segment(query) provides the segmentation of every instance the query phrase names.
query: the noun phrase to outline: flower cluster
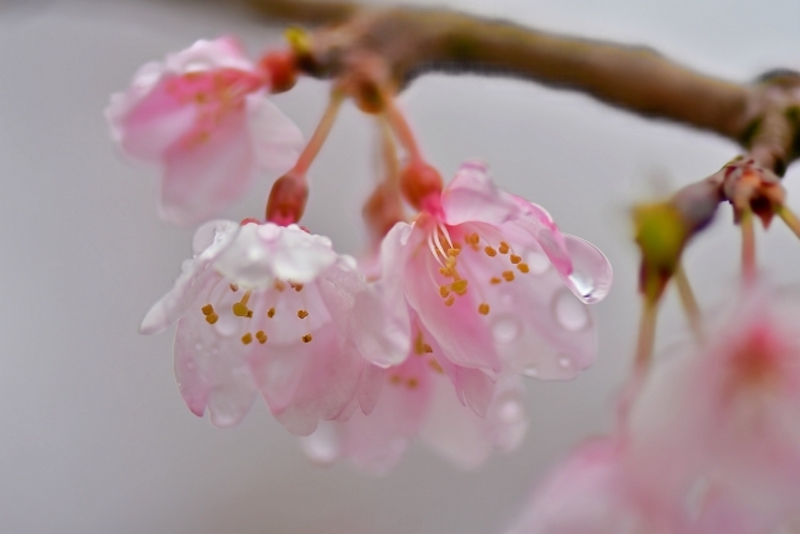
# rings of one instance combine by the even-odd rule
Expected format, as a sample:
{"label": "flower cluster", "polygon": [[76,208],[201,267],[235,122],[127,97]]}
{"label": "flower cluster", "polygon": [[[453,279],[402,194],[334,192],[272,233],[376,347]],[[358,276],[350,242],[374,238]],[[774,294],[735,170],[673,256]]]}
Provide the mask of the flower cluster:
{"label": "flower cluster", "polygon": [[[195,223],[207,221],[245,192],[257,170],[289,171],[275,184],[267,207],[267,220],[213,221],[201,225],[192,241],[193,257],[186,261],[173,289],[149,310],[140,328],[143,334],[159,333],[175,323],[175,370],[180,392],[191,411],[200,416],[208,410],[213,425],[237,425],[260,393],[275,418],[290,432],[302,437],[303,448],[319,463],[347,457],[364,470],[383,473],[396,464],[411,441],[418,436],[459,465],[470,467],[482,463],[493,449],[509,450],[518,445],[526,431],[522,375],[548,380],[570,380],[593,362],[596,352],[594,325],[587,305],[603,299],[611,285],[611,268],[601,252],[586,241],[561,233],[545,209],[495,187],[484,164],[466,163],[446,187],[409,140],[408,128],[397,127],[395,133],[406,145],[409,160],[399,181],[379,184],[383,200],[394,206],[409,205],[417,211],[409,220],[396,208],[388,225],[378,212],[372,219],[382,241],[368,272],[352,258],[335,253],[330,240],[298,226],[308,192],[305,172],[324,139],[340,100],[335,97],[324,120],[301,153],[299,131],[264,98],[268,90],[285,89],[296,65],[286,53],[272,53],[253,64],[231,38],[200,42],[158,64],[143,66],[127,93],[114,96],[107,112],[114,137],[128,156],[162,167],[161,215],[169,221]],[[388,122],[397,126],[398,111],[391,107]]]}
{"label": "flower cluster", "polygon": [[546,480],[509,534],[532,534],[649,532],[677,534],[770,533],[796,515],[800,494],[800,336],[796,319],[800,316],[800,296],[788,292],[776,297],[761,287],[747,288],[730,317],[707,344],[680,351],[657,363],[645,379],[633,382],[622,401],[622,420],[616,434],[584,443]]}

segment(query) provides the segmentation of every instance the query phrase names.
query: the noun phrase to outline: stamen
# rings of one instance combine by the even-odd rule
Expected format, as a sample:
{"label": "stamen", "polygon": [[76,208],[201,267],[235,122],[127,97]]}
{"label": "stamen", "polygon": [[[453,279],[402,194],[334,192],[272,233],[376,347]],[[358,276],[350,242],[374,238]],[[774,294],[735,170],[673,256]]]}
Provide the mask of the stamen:
{"label": "stamen", "polygon": [[497,251],[492,247],[490,246],[486,246],[484,249],[485,253],[489,256],[491,257],[495,257],[497,255]]}
{"label": "stamen", "polygon": [[274,284],[274,288],[279,291],[284,291],[285,287],[285,283],[279,280],[276,280]]}
{"label": "stamen", "polygon": [[297,292],[300,292],[303,288],[304,287],[303,284],[291,284],[292,288]]}
{"label": "stamen", "polygon": [[445,238],[451,250],[454,248],[453,242],[447,229],[445,225],[441,224],[439,224],[439,230],[441,231]]}
{"label": "stamen", "polygon": [[425,343],[423,345],[423,349],[424,353],[432,353],[433,351],[432,347],[429,344]]}
{"label": "stamen", "polygon": [[394,385],[398,385],[402,382],[402,378],[398,375],[395,374],[390,376],[390,383]]}
{"label": "stamen", "polygon": [[450,306],[452,306],[455,302],[455,297],[451,295],[452,296],[449,296],[445,302],[445,305],[449,307]]}
{"label": "stamen", "polygon": [[410,389],[414,389],[418,387],[419,383],[418,379],[414,377],[412,377],[407,380],[407,387]]}
{"label": "stamen", "polygon": [[231,290],[231,291],[235,292],[238,291],[239,288],[237,284],[235,284],[231,283],[229,286]]}
{"label": "stamen", "polygon": [[303,336],[301,338],[304,343],[308,343],[312,341],[313,338],[311,334],[307,334]]}
{"label": "stamen", "polygon": [[266,342],[268,338],[264,331],[258,331],[255,336],[259,343],[262,344],[266,343]]}
{"label": "stamen", "polygon": [[498,284],[499,284],[503,281],[499,278],[497,277],[493,277],[490,279],[490,283],[495,285]]}
{"label": "stamen", "polygon": [[299,319],[303,319],[307,317],[309,314],[309,312],[301,309],[297,311],[297,315]]}
{"label": "stamen", "polygon": [[511,254],[509,258],[512,264],[519,264],[522,260],[523,259],[519,256],[515,254]]}
{"label": "stamen", "polygon": [[455,257],[459,255],[461,251],[459,248],[449,248],[447,252],[448,256],[453,257]]}
{"label": "stamen", "polygon": [[433,242],[433,235],[431,232],[427,237],[427,241],[429,249],[431,253],[435,260],[441,265],[440,272],[446,276],[448,276],[441,270],[444,269],[444,264],[439,257],[439,256]]}
{"label": "stamen", "polygon": [[449,296],[450,292],[449,288],[445,285],[441,285],[439,289],[440,295],[442,298],[446,298]]}
{"label": "stamen", "polygon": [[219,317],[217,314],[212,312],[212,313],[206,316],[205,318],[208,323],[212,325],[214,324],[218,321]]}
{"label": "stamen", "polygon": [[528,273],[529,271],[529,266],[525,263],[521,263],[517,265],[518,270],[523,273]]}
{"label": "stamen", "polygon": [[202,313],[206,316],[208,316],[214,313],[214,310],[213,305],[209,304],[207,304],[201,308]]}
{"label": "stamen", "polygon": [[488,315],[490,311],[490,307],[488,303],[482,303],[478,306],[478,310],[480,314],[484,315]]}
{"label": "stamen", "polygon": [[504,241],[501,241],[499,247],[499,252],[502,254],[506,254],[509,252],[510,248],[508,244]]}
{"label": "stamen", "polygon": [[444,370],[437,360],[433,359],[430,359],[429,362],[430,367],[436,372],[440,374],[444,374]]}
{"label": "stamen", "polygon": [[[252,293],[252,290],[247,291],[239,302],[232,305],[232,310],[235,316],[242,317],[248,317],[248,312],[250,311],[247,306],[247,304]],[[252,314],[249,315],[251,318]]]}
{"label": "stamen", "polygon": [[505,271],[501,274],[505,280],[509,282],[513,281],[515,277],[514,272],[509,270],[510,271]]}
{"label": "stamen", "polygon": [[431,234],[433,237],[433,241],[436,248],[442,257],[448,257],[441,242],[439,230],[443,227],[440,225],[436,232]]}
{"label": "stamen", "polygon": [[456,281],[451,284],[451,290],[460,296],[462,296],[467,293],[468,282],[466,279],[462,279]]}
{"label": "stamen", "polygon": [[267,314],[268,318],[273,318],[275,315],[276,311],[274,307],[272,307],[268,310]]}
{"label": "stamen", "polygon": [[243,344],[247,345],[251,343],[253,339],[253,337],[249,332],[242,336],[241,340]]}

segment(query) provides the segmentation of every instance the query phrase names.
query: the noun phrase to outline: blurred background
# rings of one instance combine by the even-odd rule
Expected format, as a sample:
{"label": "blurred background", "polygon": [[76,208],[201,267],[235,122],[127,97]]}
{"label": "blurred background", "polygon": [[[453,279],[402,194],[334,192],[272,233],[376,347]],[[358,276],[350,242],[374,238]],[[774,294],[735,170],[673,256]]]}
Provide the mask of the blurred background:
{"label": "blurred background", "polygon": [[[190,45],[198,38],[236,33],[254,54],[281,42],[281,32],[251,12],[219,1],[95,0],[0,0],[0,450],[0,533],[69,533],[490,534],[503,528],[540,474],[582,438],[610,427],[612,399],[631,361],[639,307],[635,293],[636,255],[626,217],[631,203],[705,177],[738,153],[735,145],[713,136],[619,112],[576,93],[556,92],[522,81],[429,75],[415,82],[402,98],[426,154],[448,176],[467,158],[485,159],[502,186],[548,208],[564,231],[589,239],[607,253],[615,269],[616,283],[611,295],[595,308],[601,353],[595,366],[571,383],[528,382],[529,435],[517,453],[494,457],[478,472],[462,473],[417,443],[393,474],[379,479],[362,475],[345,463],[321,470],[308,462],[292,437],[258,404],[239,427],[222,431],[189,413],[178,393],[172,371],[172,333],[147,338],[136,334],[142,315],[171,285],[189,248],[192,229],[171,227],[156,219],[154,171],[126,165],[109,139],[102,112],[112,92],[124,90],[139,65]],[[773,67],[800,67],[800,2],[789,0],[453,0],[441,4],[565,33],[652,46],[682,63],[720,77],[744,82]],[[338,250],[357,254],[365,241],[358,212],[373,179],[374,133],[371,122],[348,104],[311,173],[313,185],[305,224],[331,236]],[[725,206],[712,229],[693,242],[685,264],[703,307],[711,311],[733,290],[738,272],[738,235]],[[758,234],[759,261],[778,283],[798,283],[800,243],[778,223],[766,236]],[[294,90],[276,100],[308,136],[326,104],[327,84],[303,79]],[[683,340],[687,324],[671,294],[660,323],[659,347]],[[261,214],[270,183],[262,181],[250,197],[227,214],[235,219]],[[790,204],[800,210],[800,166],[787,173]]]}

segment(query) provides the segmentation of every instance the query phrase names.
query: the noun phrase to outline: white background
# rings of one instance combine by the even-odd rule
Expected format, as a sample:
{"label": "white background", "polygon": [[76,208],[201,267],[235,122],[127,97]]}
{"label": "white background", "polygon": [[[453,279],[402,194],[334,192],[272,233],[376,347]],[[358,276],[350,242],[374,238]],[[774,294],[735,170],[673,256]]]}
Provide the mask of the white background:
{"label": "white background", "polygon": [[[155,173],[124,164],[109,139],[102,114],[110,93],[124,89],[138,65],[189,45],[196,39],[235,32],[256,54],[281,36],[241,10],[215,8],[213,2],[1,0],[0,17],[0,533],[69,533],[490,534],[503,528],[537,476],[583,437],[609,427],[611,401],[631,359],[638,308],[635,292],[636,257],[625,215],[632,201],[665,187],[676,187],[712,173],[738,152],[730,142],[673,125],[646,121],[572,93],[557,93],[522,81],[426,76],[402,97],[427,155],[449,176],[465,158],[485,158],[501,185],[549,208],[563,230],[589,239],[606,251],[616,270],[616,284],[609,299],[595,307],[601,351],[596,365],[572,383],[529,382],[530,433],[519,451],[494,458],[478,472],[461,473],[417,443],[392,475],[378,479],[361,475],[345,463],[326,470],[311,466],[290,436],[259,403],[238,428],[221,431],[188,412],[179,396],[172,373],[171,333],[146,338],[137,334],[138,323],[149,306],[169,288],[189,250],[190,229],[170,227],[155,218]],[[692,67],[742,82],[776,66],[800,68],[800,4],[795,0],[452,0],[451,5],[556,31],[650,45]],[[306,223],[313,230],[330,234],[339,250],[357,254],[363,239],[358,210],[370,184],[373,140],[371,123],[348,105],[312,172],[313,185]],[[686,265],[705,309],[710,310],[736,287],[738,238],[726,206],[712,229],[694,242]],[[800,243],[779,223],[765,239],[759,231],[759,260],[778,282],[799,282]],[[277,102],[309,135],[325,104],[326,84],[306,79]],[[672,295],[662,318],[659,346],[682,339],[686,324]],[[262,181],[249,199],[227,214],[235,218],[261,214],[269,185]],[[791,201],[800,210],[799,173],[796,167],[786,176]]]}

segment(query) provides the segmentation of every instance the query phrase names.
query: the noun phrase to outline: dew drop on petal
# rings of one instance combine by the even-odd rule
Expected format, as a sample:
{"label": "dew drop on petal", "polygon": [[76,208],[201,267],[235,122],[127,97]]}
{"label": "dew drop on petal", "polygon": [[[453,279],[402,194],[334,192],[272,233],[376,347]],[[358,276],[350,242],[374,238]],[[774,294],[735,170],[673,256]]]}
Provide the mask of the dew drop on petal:
{"label": "dew drop on petal", "polygon": [[339,458],[341,452],[340,449],[338,436],[336,434],[336,430],[328,425],[321,424],[314,433],[302,439],[301,443],[304,451],[313,462],[324,465],[329,465]]}
{"label": "dew drop on petal", "polygon": [[501,421],[507,424],[514,424],[524,420],[524,410],[518,399],[512,398],[501,402],[497,410],[497,414]]}
{"label": "dew drop on petal", "polygon": [[582,239],[569,235],[565,235],[565,240],[573,266],[573,271],[567,278],[573,293],[584,302],[589,304],[598,302],[604,298],[610,290],[613,277],[613,273],[610,264],[605,256],[597,247]]}
{"label": "dew drop on petal", "polygon": [[589,315],[585,305],[576,299],[568,290],[564,289],[556,294],[553,301],[553,311],[558,322],[565,329],[571,331],[578,331],[584,329],[589,323]]}
{"label": "dew drop on petal", "polygon": [[223,314],[214,326],[219,335],[225,337],[230,337],[238,332],[238,320],[235,316],[228,314]]}
{"label": "dew drop on petal", "polygon": [[551,261],[542,251],[530,251],[526,257],[526,262],[532,274],[539,275],[544,274],[551,266]]}
{"label": "dew drop on petal", "polygon": [[538,378],[539,377],[539,373],[538,369],[536,365],[529,365],[522,370],[522,374],[528,377],[534,378]]}
{"label": "dew drop on petal", "polygon": [[519,319],[512,315],[508,314],[504,314],[496,317],[491,324],[491,329],[495,340],[500,343],[509,343],[517,339],[521,332],[521,325]]}

